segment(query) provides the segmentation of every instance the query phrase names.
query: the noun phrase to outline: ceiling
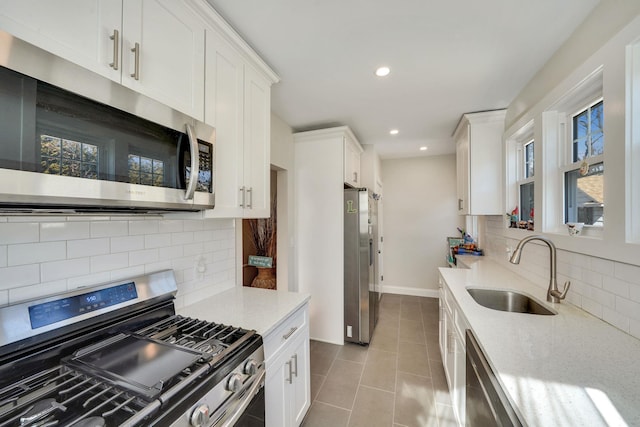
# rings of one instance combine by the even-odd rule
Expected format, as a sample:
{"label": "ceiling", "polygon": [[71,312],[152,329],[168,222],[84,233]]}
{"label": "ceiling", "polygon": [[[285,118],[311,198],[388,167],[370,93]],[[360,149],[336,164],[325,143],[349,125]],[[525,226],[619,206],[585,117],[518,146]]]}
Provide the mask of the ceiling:
{"label": "ceiling", "polygon": [[[374,144],[382,159],[445,154],[455,152],[451,136],[462,113],[505,108],[591,11],[599,0],[404,0],[398,1],[366,0],[207,0],[282,78],[272,89],[272,110],[297,132],[348,124],[362,144]],[[375,68],[383,65],[390,67],[391,73],[383,79],[374,75]],[[392,128],[400,131],[395,137],[388,133]],[[418,149],[426,145],[426,152]]]}

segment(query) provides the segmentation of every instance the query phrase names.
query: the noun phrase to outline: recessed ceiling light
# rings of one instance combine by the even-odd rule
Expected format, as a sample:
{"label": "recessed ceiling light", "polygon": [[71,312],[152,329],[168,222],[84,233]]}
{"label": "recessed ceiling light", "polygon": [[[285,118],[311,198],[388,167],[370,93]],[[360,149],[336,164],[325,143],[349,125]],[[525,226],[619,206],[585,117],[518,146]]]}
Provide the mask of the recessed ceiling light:
{"label": "recessed ceiling light", "polygon": [[422,151],[425,151],[429,148],[425,146],[421,146],[423,147],[420,147],[421,152]]}
{"label": "recessed ceiling light", "polygon": [[375,72],[376,76],[381,77],[387,76],[390,72],[390,68],[385,66],[377,68]]}
{"label": "recessed ceiling light", "polygon": [[397,135],[399,132],[399,130],[397,129],[393,129],[388,132],[392,135]]}

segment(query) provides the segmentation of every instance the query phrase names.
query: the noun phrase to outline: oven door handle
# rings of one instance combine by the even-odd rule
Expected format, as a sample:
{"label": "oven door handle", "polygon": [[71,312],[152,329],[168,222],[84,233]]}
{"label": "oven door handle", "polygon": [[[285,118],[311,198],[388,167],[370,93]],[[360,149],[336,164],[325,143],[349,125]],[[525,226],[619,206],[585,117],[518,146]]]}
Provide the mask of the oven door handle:
{"label": "oven door handle", "polygon": [[199,152],[198,141],[192,125],[188,123],[186,125],[186,131],[189,141],[190,156],[191,160],[190,165],[190,173],[189,182],[185,194],[185,200],[192,200],[195,192],[199,177]]}
{"label": "oven door handle", "polygon": [[246,394],[241,404],[238,405],[232,415],[224,421],[225,422],[219,426],[221,427],[230,427],[235,425],[235,424],[248,407],[252,400],[255,395],[263,384],[266,372],[263,368],[260,374],[257,379]]}

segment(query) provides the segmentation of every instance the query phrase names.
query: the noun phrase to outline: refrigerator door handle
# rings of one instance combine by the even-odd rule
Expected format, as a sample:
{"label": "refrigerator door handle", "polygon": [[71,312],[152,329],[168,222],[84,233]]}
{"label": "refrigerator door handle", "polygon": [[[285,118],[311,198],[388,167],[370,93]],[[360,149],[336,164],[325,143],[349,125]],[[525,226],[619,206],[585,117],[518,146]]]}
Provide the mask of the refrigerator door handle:
{"label": "refrigerator door handle", "polygon": [[371,239],[369,239],[369,266],[372,266],[374,261],[374,255],[373,244],[373,240]]}

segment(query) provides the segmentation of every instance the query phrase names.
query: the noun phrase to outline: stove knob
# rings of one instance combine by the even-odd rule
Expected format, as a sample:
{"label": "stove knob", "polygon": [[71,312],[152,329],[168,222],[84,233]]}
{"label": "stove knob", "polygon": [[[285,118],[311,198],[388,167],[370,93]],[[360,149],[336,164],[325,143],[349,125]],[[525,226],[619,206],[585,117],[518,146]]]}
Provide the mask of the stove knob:
{"label": "stove knob", "polygon": [[198,427],[209,426],[210,416],[209,406],[205,404],[200,404],[192,413],[190,419],[190,423],[192,427]]}
{"label": "stove knob", "polygon": [[256,374],[259,366],[258,362],[254,359],[249,359],[246,363],[244,367],[244,373],[251,376]]}
{"label": "stove knob", "polygon": [[227,382],[227,390],[233,392],[238,392],[241,388],[243,384],[242,378],[240,374],[236,373],[233,373],[229,378]]}

